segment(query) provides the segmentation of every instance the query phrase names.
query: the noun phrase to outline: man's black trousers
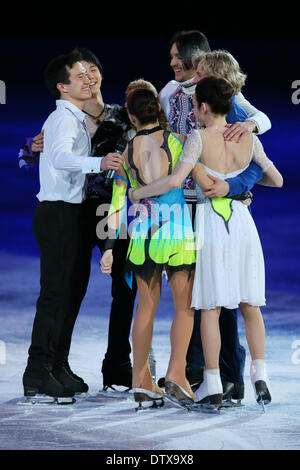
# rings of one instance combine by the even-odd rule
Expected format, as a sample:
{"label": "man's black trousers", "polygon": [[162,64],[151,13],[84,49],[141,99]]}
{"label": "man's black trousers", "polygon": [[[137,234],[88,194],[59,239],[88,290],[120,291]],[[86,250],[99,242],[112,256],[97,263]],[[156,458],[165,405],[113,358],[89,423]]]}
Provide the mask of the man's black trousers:
{"label": "man's black trousers", "polygon": [[39,203],[36,209],[33,220],[33,230],[40,249],[40,293],[36,306],[36,313],[34,321],[31,344],[29,350],[29,357],[28,366],[36,367],[40,364],[49,364],[51,369],[57,360],[69,350],[73,329],[86,286],[83,278],[84,274],[82,268],[84,263],[83,256],[83,215],[82,204],[73,204],[62,201],[47,201]]}

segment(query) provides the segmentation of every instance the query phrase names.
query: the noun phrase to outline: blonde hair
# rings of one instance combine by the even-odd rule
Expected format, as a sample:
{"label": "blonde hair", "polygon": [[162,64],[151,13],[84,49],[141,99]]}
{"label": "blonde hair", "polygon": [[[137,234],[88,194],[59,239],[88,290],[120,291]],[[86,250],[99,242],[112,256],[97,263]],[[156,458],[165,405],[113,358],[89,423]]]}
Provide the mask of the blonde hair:
{"label": "blonde hair", "polygon": [[216,50],[211,52],[199,54],[193,57],[193,64],[196,69],[198,65],[201,62],[203,68],[203,72],[208,75],[213,76],[217,78],[221,78],[225,79],[230,82],[234,90],[234,95],[238,94],[241,90],[245,83],[247,75],[242,72],[240,68],[239,64],[235,58],[227,51],[223,50]]}
{"label": "blonde hair", "polygon": [[151,91],[157,98],[158,94],[158,93],[156,89],[152,83],[143,79],[138,79],[129,83],[125,92],[127,98],[129,94],[129,93],[136,89],[147,89]]}
{"label": "blonde hair", "polygon": [[[129,83],[125,92],[126,97],[126,101],[131,92],[137,89],[146,89],[152,92],[157,99],[158,99],[158,93],[156,89],[152,83],[143,79],[137,79]],[[162,109],[159,112],[159,118],[158,116],[159,122],[160,124],[163,129],[168,129],[169,131],[169,124],[165,115]]]}

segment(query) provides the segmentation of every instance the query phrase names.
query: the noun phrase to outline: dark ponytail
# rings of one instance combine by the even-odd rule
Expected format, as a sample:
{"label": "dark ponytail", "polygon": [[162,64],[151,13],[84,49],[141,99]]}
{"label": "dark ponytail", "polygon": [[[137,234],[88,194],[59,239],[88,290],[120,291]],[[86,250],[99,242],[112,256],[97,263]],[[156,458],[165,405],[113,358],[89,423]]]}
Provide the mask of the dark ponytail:
{"label": "dark ponytail", "polygon": [[136,117],[142,125],[150,124],[156,121],[159,117],[159,105],[157,97],[156,97],[151,90],[139,88],[141,89],[136,89],[129,93],[127,100],[127,108],[128,112]]}
{"label": "dark ponytail", "polygon": [[212,76],[201,79],[197,84],[195,93],[199,108],[203,102],[208,103],[213,114],[217,114],[226,115],[229,111],[231,107],[232,101],[233,92],[234,92],[232,85],[225,79],[213,77]]}

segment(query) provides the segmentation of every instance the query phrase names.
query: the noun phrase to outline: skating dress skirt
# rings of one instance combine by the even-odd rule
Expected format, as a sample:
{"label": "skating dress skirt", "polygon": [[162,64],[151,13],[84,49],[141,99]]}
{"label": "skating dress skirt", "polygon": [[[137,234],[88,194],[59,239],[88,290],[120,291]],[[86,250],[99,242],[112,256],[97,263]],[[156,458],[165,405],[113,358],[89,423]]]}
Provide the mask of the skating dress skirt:
{"label": "skating dress skirt", "polygon": [[[137,274],[144,280],[149,283],[155,273],[160,274],[165,270],[169,280],[174,272],[184,270],[191,272],[195,269],[196,256],[195,251],[195,239],[189,210],[184,197],[183,188],[176,188],[162,195],[142,200],[136,205],[133,219],[129,225],[130,244],[128,249],[126,269]],[[165,151],[169,162],[169,169],[168,174],[172,173],[182,153],[183,143],[171,132],[164,130],[162,147]],[[135,189],[139,187],[137,180],[133,179],[128,168],[124,163],[124,168],[131,186]],[[129,150],[129,167],[134,168],[133,159]],[[143,181],[139,177],[139,183],[143,185]]]}
{"label": "skating dress skirt", "polygon": [[[192,300],[192,306],[196,309],[211,309],[222,306],[231,309],[237,308],[241,302],[249,303],[254,306],[260,306],[265,305],[265,274],[263,253],[258,233],[253,219],[246,205],[241,202],[229,198],[209,199],[203,196],[200,186],[196,185],[197,198],[196,227],[196,251],[197,255]],[[237,176],[243,169],[225,175],[212,170],[202,164],[207,173],[223,179],[231,178]]]}
{"label": "skating dress skirt", "polygon": [[190,272],[194,271],[196,258],[194,233],[188,207],[185,202],[184,194],[182,188],[176,188],[160,196],[142,200],[135,208],[135,216],[129,227],[130,242],[127,255],[127,269],[136,273],[144,280],[149,283],[155,273],[160,274],[165,270],[169,280],[175,271],[185,270]]}

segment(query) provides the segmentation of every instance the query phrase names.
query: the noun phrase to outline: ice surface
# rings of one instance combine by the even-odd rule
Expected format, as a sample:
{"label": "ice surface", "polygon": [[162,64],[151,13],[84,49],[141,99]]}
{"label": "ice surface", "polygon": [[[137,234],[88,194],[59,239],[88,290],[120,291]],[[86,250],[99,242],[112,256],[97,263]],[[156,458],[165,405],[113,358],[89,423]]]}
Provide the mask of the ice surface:
{"label": "ice surface", "polygon": [[[267,334],[266,349],[269,375],[271,380],[273,400],[263,415],[255,402],[249,376],[249,352],[247,356],[245,379],[246,394],[243,408],[222,411],[220,415],[188,412],[177,408],[168,403],[163,409],[135,413],[136,405],[126,393],[123,398],[110,398],[96,393],[102,388],[101,363],[106,349],[108,320],[110,279],[100,275],[97,264],[98,254],[94,255],[92,272],[88,291],[75,327],[70,357],[70,363],[73,370],[84,378],[90,387],[89,396],[70,406],[30,405],[19,404],[23,400],[22,377],[26,362],[34,313],[34,306],[39,288],[39,258],[35,257],[1,252],[1,304],[0,317],[1,327],[2,363],[0,357],[0,449],[51,449],[162,450],[234,449],[243,450],[283,449],[287,450],[300,449],[299,377],[300,363],[300,335],[298,315],[300,296],[296,291],[287,293],[283,290],[268,292],[269,303],[264,312]],[[169,288],[164,281],[162,297],[156,319],[153,343],[157,364],[157,378],[164,375],[167,367],[169,351],[169,330],[173,306]],[[242,344],[246,344],[243,324],[240,320],[240,339]]]}

